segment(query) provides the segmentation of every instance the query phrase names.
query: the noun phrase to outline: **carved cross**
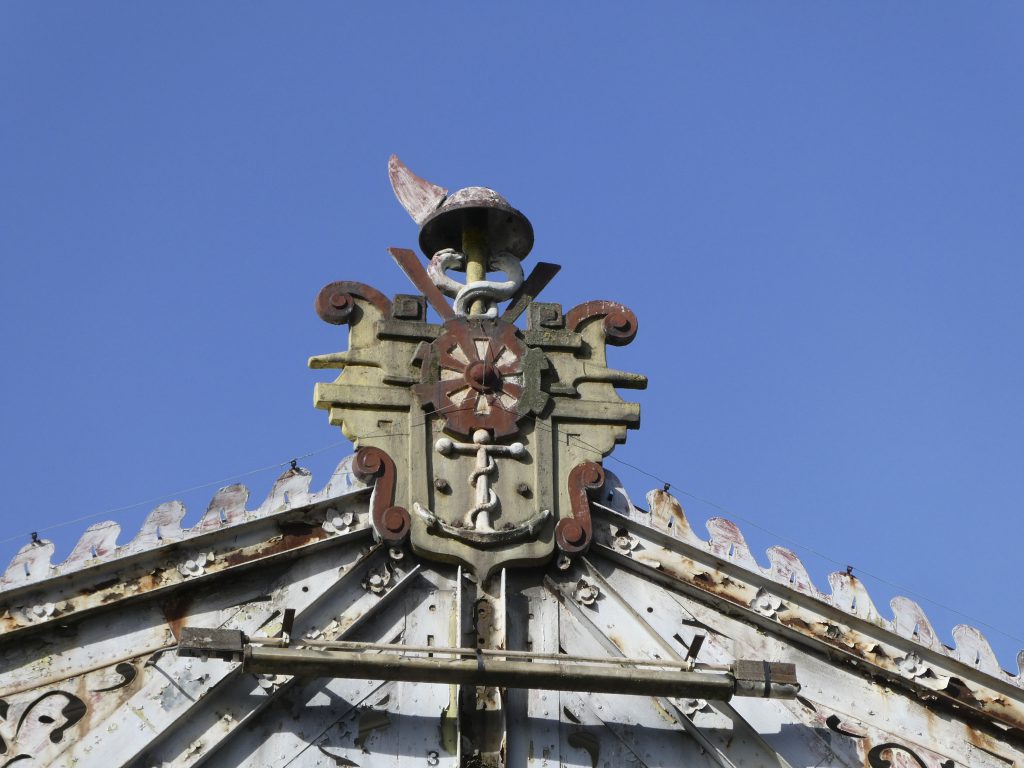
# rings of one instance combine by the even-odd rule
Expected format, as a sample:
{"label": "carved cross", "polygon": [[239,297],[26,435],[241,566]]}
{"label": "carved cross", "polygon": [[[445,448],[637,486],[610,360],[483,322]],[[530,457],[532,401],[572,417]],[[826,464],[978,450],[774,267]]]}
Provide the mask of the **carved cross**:
{"label": "carved cross", "polygon": [[496,445],[491,443],[491,435],[487,430],[479,429],[472,434],[473,443],[456,442],[448,438],[441,438],[435,442],[435,450],[445,457],[453,453],[476,454],[476,464],[468,479],[471,487],[475,488],[476,503],[467,513],[464,520],[466,527],[481,531],[494,531],[491,522],[491,514],[497,507],[498,499],[494,491],[490,486],[490,477],[496,469],[493,456],[508,456],[519,458],[525,455],[525,446],[520,442],[514,442],[508,445]]}

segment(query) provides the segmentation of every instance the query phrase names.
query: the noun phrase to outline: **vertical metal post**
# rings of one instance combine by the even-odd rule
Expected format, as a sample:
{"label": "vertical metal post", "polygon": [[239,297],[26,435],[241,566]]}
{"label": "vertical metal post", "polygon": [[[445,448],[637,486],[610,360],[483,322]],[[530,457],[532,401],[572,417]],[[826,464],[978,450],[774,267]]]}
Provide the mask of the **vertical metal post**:
{"label": "vertical metal post", "polygon": [[[481,684],[473,687],[465,686],[467,696],[463,699],[464,711],[463,723],[466,727],[463,733],[469,736],[481,768],[506,768],[504,749],[507,744],[506,709],[505,695],[500,685]],[[506,569],[501,570],[476,584],[475,598],[472,602],[473,641],[477,647],[487,649],[498,649],[507,647],[507,612]]]}
{"label": "vertical metal post", "polygon": [[[474,282],[485,280],[487,273],[487,230],[486,226],[487,214],[486,210],[474,210],[469,212],[465,220],[462,236],[462,248],[467,260],[466,269],[466,281],[467,285]],[[488,309],[483,299],[473,300],[470,310],[470,314],[481,314]]]}

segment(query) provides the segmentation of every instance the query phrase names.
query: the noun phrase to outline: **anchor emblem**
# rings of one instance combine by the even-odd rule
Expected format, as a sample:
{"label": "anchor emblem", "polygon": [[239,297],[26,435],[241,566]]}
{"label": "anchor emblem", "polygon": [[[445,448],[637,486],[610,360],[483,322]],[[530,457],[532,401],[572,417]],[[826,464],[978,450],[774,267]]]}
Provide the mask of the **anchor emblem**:
{"label": "anchor emblem", "polygon": [[486,430],[480,429],[473,433],[473,443],[456,442],[446,437],[438,439],[435,445],[436,452],[444,457],[459,453],[475,455],[475,465],[468,477],[469,485],[475,490],[475,503],[455,526],[440,521],[433,513],[417,504],[414,509],[430,528],[450,537],[489,547],[510,544],[532,535],[550,516],[550,510],[542,510],[523,523],[517,524],[510,523],[497,531],[492,524],[492,516],[498,509],[499,499],[489,481],[496,471],[495,455],[522,458],[526,452],[525,446],[520,442],[503,445],[492,444],[490,435]]}
{"label": "anchor emblem", "polygon": [[446,456],[456,453],[475,454],[476,464],[469,477],[469,485],[475,489],[475,505],[467,512],[463,522],[465,527],[480,531],[493,531],[491,524],[491,514],[496,511],[498,499],[489,481],[497,468],[493,456],[522,457],[525,453],[525,446],[520,442],[514,442],[507,446],[491,444],[490,434],[486,430],[480,429],[473,433],[473,443],[455,442],[446,437],[438,439],[434,446],[437,453]]}

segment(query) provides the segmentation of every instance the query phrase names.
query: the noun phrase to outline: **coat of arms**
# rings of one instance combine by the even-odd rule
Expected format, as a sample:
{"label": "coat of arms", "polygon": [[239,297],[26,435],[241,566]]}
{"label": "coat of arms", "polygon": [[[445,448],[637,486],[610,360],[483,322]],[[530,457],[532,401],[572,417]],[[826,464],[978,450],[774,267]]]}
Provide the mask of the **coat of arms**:
{"label": "coat of arms", "polygon": [[[534,244],[530,221],[492,189],[470,187],[451,193],[416,176],[393,155],[388,166],[397,199],[420,226],[419,243],[428,260],[425,265],[412,250],[391,248],[391,255],[420,293],[389,298],[370,286],[345,280],[326,285],[317,296],[316,311],[326,322],[349,325],[349,351],[312,357],[311,368],[343,368],[335,382],[316,385],[315,401],[357,446],[356,471],[375,484],[370,511],[378,539],[397,547],[408,541],[418,555],[464,564],[482,579],[500,567],[544,562],[558,550],[567,557],[586,550],[592,540],[588,497],[602,487],[605,477],[600,463],[639,421],[639,405],[622,401],[615,387],[645,388],[646,377],[607,367],[606,346],[629,344],[638,329],[635,315],[625,306],[609,301],[588,301],[564,313],[560,305],[536,300],[560,267],[541,261],[525,278],[522,263]],[[441,322],[428,318],[428,305]]]}

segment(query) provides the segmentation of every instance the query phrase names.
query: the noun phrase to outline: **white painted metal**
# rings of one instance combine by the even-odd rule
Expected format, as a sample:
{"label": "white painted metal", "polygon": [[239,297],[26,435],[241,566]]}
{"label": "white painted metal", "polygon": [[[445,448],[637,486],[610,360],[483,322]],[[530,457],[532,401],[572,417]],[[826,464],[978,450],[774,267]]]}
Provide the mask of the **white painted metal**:
{"label": "white painted metal", "polygon": [[[1024,766],[1024,696],[1019,675],[1002,672],[980,632],[958,627],[956,649],[944,649],[920,608],[904,598],[892,601],[893,619],[882,616],[859,582],[845,573],[832,576],[828,595],[817,591],[793,553],[772,549],[769,568],[760,568],[734,524],[713,519],[707,541],[695,535],[676,500],[661,492],[652,493],[650,513],[635,508],[612,475],[593,508],[595,545],[575,563],[502,571],[481,587],[454,567],[374,546],[367,523],[366,495],[343,463],[325,490],[310,494],[308,475],[289,473],[255,511],[245,511],[246,491],[237,486],[219,493],[200,524],[183,530],[181,505],[162,505],[130,544],[118,548],[115,524],[92,526],[66,563],[51,567],[47,544],[21,551],[3,581],[0,645],[0,766],[247,766],[614,766],[809,766],[925,768]],[[287,608],[296,610],[293,645],[308,637],[426,646],[484,645],[540,653],[682,659],[702,636],[698,661],[715,664],[751,657],[796,663],[802,690],[798,701],[739,699],[726,704],[602,694],[541,691],[459,691],[457,687],[367,680],[309,680],[241,674],[232,662],[182,658],[167,650],[182,626],[233,627],[264,636],[277,635]]]}

